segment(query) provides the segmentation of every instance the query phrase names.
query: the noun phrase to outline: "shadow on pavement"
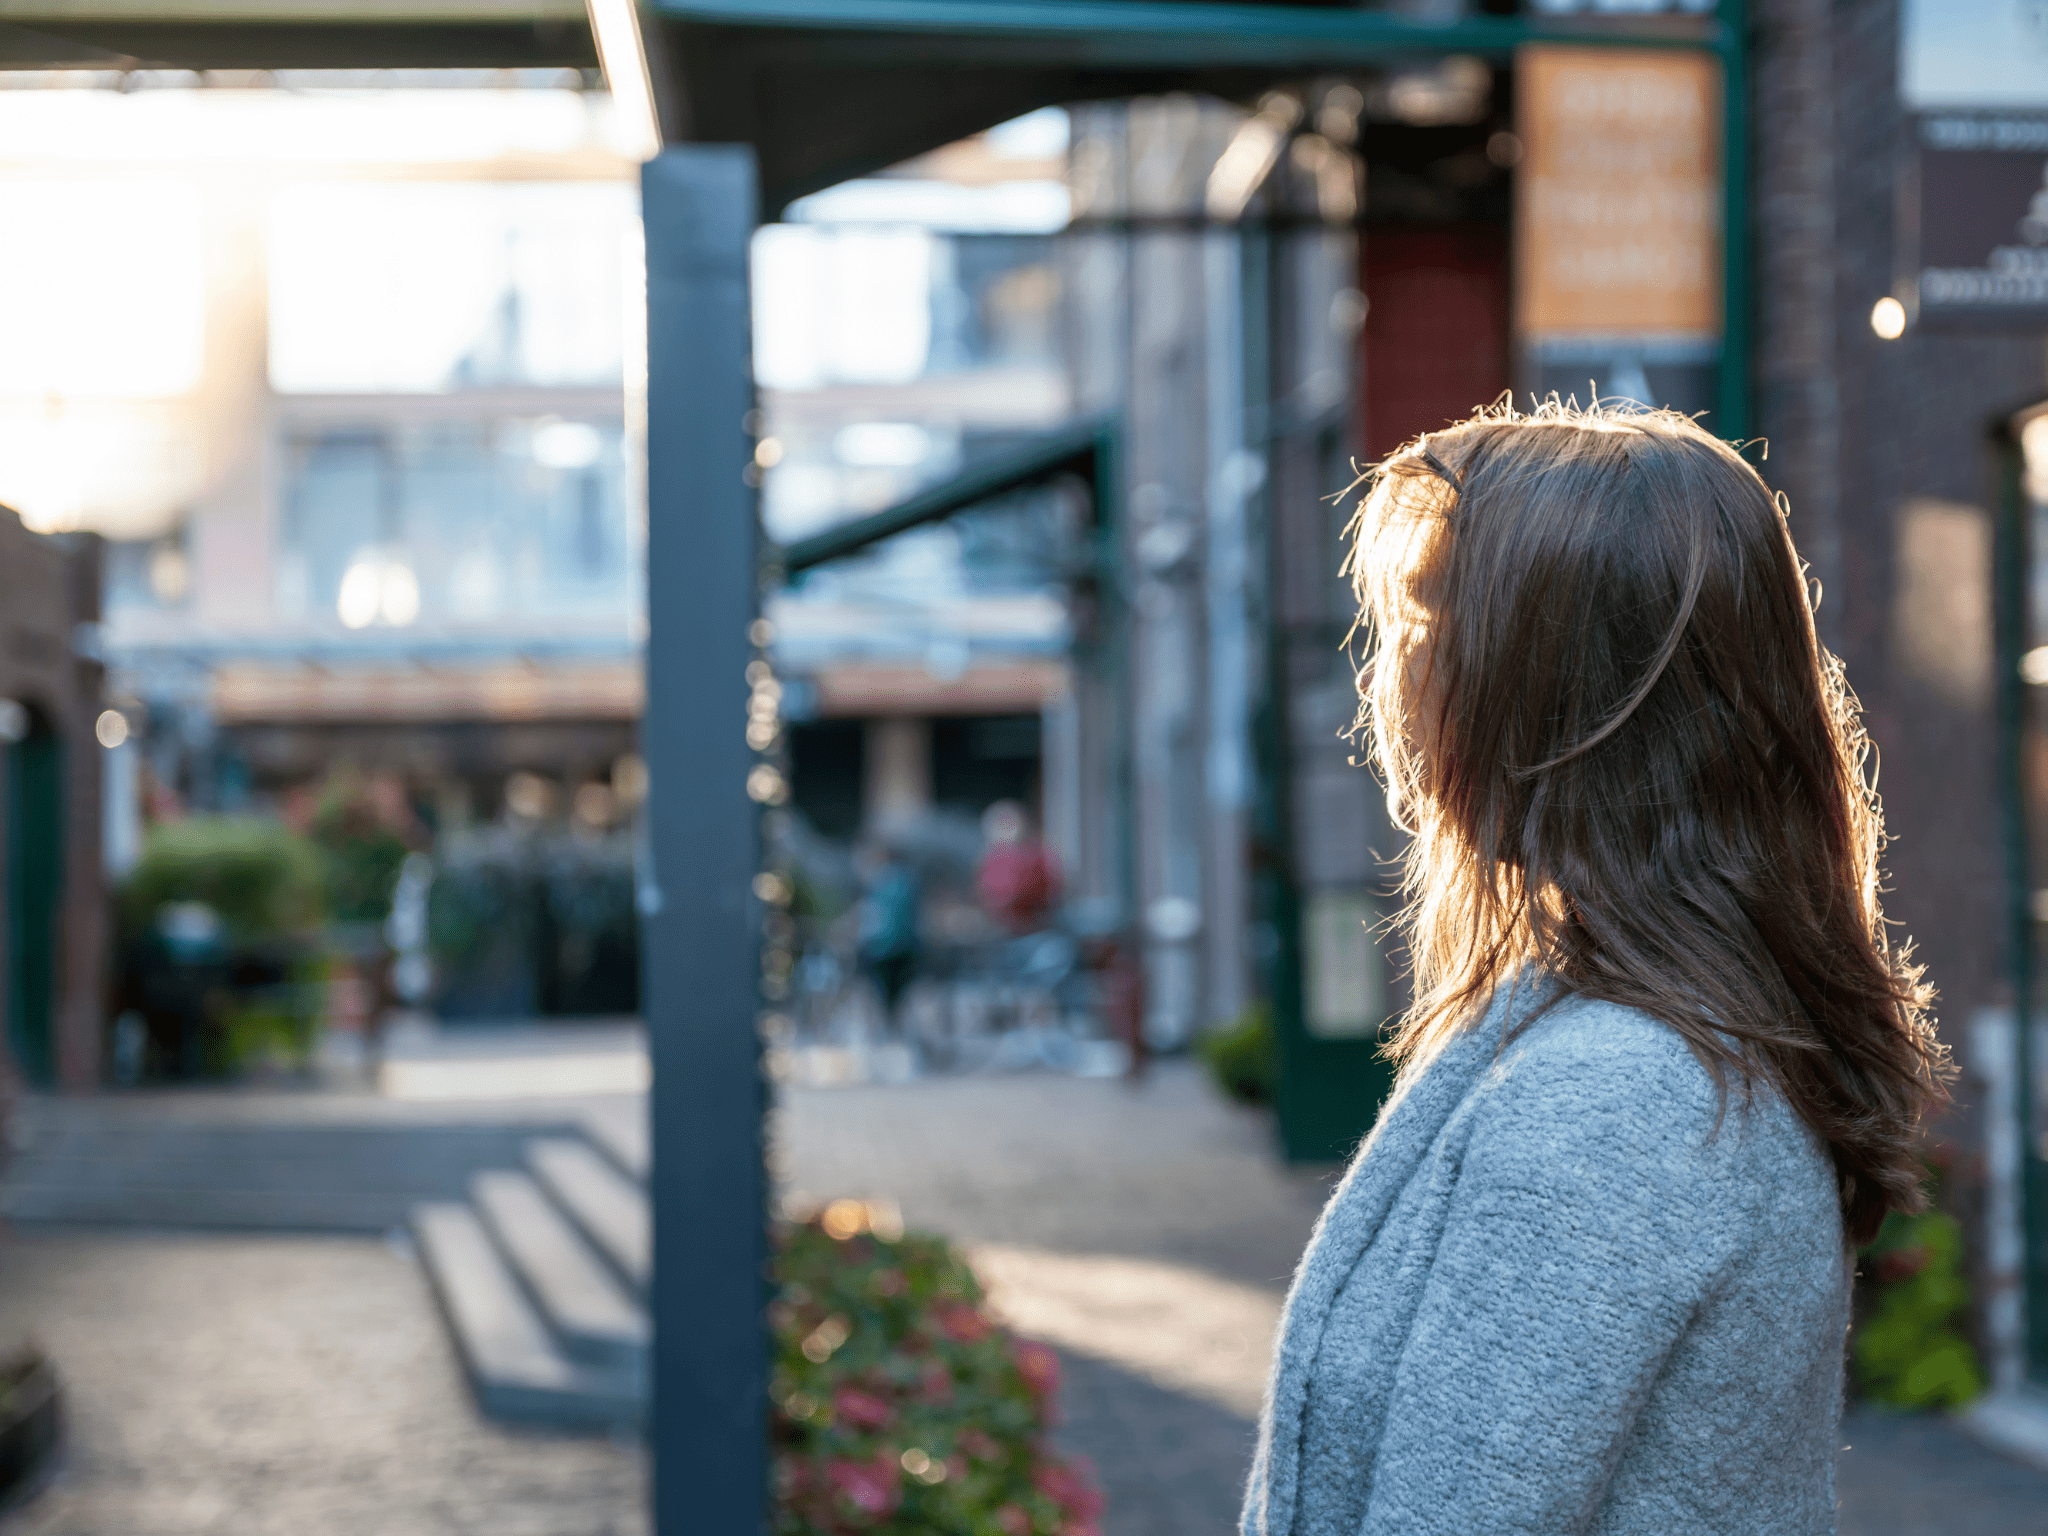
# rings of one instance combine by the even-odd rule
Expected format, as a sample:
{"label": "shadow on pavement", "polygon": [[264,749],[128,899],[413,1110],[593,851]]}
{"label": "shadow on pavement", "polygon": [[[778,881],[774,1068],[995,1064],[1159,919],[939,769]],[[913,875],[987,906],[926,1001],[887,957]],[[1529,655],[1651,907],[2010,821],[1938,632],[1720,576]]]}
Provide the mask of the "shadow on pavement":
{"label": "shadow on pavement", "polygon": [[1065,1382],[1061,1400],[1066,1419],[1057,1438],[1064,1449],[1092,1456],[1109,1502],[1102,1524],[1104,1536],[1225,1536],[1234,1529],[1257,1432],[1253,1422],[1217,1406],[1162,1387],[1104,1361],[1064,1351]]}
{"label": "shadow on pavement", "polygon": [[1948,1419],[1934,1415],[1899,1416],[1865,1408],[1851,1411],[1844,1422],[1837,1462],[1837,1484],[1840,1501],[1840,1536],[2048,1536],[2048,1473],[1990,1450]]}

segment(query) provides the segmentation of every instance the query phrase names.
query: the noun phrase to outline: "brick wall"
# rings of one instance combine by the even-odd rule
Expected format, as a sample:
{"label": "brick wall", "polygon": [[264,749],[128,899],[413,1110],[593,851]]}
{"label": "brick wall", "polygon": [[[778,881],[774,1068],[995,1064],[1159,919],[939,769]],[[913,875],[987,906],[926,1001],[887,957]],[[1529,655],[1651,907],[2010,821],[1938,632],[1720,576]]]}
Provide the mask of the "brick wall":
{"label": "brick wall", "polygon": [[[1892,289],[1896,176],[1907,128],[1896,98],[1897,4],[1842,6],[1826,0],[1761,0],[1754,6],[1759,430],[1770,441],[1765,476],[1788,497],[1794,533],[1825,593],[1819,617],[1824,640],[1844,657],[1882,759],[1881,783],[1891,832],[1889,913],[1920,948],[1954,1031],[1978,1008],[2005,1000],[2004,896],[1990,656],[1968,683],[1915,666],[1900,627],[1917,591],[1939,581],[1954,602],[1989,613],[1989,522],[1994,468],[1986,431],[1996,417],[2048,392],[2048,356],[2041,336],[1909,336],[1885,343],[1869,328],[1870,306]],[[1984,562],[1933,572],[1900,570],[1901,546],[1923,549],[1909,524],[1933,503],[1958,526],[1974,508]]]}

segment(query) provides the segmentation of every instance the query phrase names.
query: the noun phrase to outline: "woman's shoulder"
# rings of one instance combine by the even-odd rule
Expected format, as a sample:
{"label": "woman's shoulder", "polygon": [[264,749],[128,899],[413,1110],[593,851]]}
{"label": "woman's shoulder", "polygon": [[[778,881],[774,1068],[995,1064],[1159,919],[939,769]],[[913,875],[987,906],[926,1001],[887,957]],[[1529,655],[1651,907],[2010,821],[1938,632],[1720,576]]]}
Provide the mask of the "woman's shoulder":
{"label": "woman's shoulder", "polygon": [[1551,1146],[1593,1145],[1661,1160],[1682,1153],[1703,1172],[1760,1158],[1811,1157],[1810,1136],[1774,1088],[1759,1082],[1751,1092],[1731,1068],[1724,1089],[1678,1029],[1644,1010],[1596,999],[1567,995],[1544,1008],[1523,1010],[1524,1027],[1514,1032],[1479,1085],[1475,1134],[1501,1135]]}
{"label": "woman's shoulder", "polygon": [[1645,1071],[1689,1077],[1685,1067],[1689,1062],[1703,1080],[1708,1075],[1683,1036],[1669,1023],[1641,1009],[1595,998],[1567,995],[1550,1002],[1535,1000],[1510,1010],[1507,1026],[1513,1035],[1500,1055],[1503,1062],[1513,1061],[1527,1070],[1558,1068],[1598,1077],[1631,1076]]}

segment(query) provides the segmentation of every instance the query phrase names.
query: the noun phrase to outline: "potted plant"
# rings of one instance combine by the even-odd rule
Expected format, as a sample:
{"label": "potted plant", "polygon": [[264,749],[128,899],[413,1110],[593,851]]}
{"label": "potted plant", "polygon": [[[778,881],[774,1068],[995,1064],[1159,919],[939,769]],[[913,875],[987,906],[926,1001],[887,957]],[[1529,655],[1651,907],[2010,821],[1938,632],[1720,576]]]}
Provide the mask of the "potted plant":
{"label": "potted plant", "polygon": [[142,1021],[145,1040],[140,1077],[195,1078],[233,1074],[282,1059],[302,1066],[310,1051],[321,962],[317,938],[326,898],[318,849],[277,820],[254,816],[217,816],[158,823],[119,893],[120,975],[117,1012],[133,1011]]}
{"label": "potted plant", "polygon": [[903,1233],[892,1211],[838,1199],[812,1219],[778,1229],[775,1301],[772,1307],[776,1536],[925,1536],[936,1531],[980,1536],[1098,1536],[1103,1499],[1085,1459],[1063,1457],[1051,1445],[1060,1362],[1049,1347],[1009,1335],[986,1311],[978,1282],[962,1257],[937,1236]]}

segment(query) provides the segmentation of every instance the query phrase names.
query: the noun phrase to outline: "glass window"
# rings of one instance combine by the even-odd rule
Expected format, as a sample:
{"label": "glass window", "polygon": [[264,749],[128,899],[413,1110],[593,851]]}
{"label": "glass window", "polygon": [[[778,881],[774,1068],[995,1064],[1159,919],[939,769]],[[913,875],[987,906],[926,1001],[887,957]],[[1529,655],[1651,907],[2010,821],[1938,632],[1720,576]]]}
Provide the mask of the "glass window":
{"label": "glass window", "polygon": [[354,629],[555,618],[623,618],[637,605],[638,552],[628,511],[622,421],[523,417],[293,428],[286,437],[278,601],[287,616]]}

